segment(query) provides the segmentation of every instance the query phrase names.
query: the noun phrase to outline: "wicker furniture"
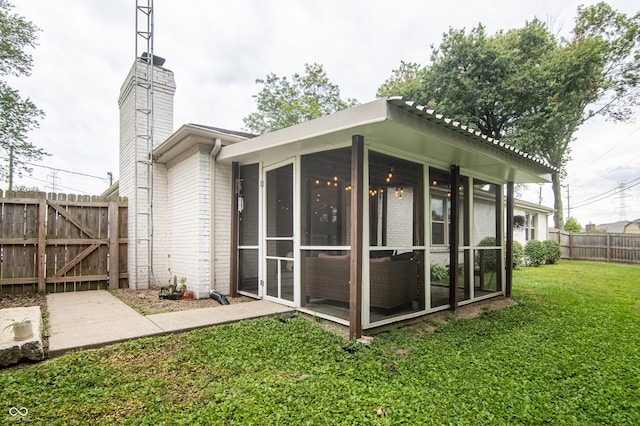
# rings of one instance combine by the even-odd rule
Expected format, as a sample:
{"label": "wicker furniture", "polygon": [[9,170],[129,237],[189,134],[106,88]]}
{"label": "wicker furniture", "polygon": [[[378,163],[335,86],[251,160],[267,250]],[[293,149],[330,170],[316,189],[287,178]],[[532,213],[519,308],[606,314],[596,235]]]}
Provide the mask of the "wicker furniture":
{"label": "wicker furniture", "polygon": [[[418,267],[416,262],[412,260],[400,260],[394,261],[389,257],[370,260],[370,303],[372,307],[390,309],[410,303],[417,300]],[[307,302],[311,299],[326,299],[348,303],[350,291],[349,287],[350,261],[347,256],[326,256],[304,258],[303,269],[303,289]]]}

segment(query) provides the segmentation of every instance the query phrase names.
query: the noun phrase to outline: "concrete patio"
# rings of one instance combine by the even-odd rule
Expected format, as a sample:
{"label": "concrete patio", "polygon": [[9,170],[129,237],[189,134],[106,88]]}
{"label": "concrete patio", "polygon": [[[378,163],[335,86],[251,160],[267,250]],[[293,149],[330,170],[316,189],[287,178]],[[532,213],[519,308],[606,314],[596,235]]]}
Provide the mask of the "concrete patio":
{"label": "concrete patio", "polygon": [[253,318],[291,312],[291,308],[263,300],[207,308],[165,313],[143,316],[107,291],[99,290],[68,293],[58,293],[46,295],[49,317],[49,357],[55,357],[75,349],[100,347],[113,343],[143,337],[179,332]]}

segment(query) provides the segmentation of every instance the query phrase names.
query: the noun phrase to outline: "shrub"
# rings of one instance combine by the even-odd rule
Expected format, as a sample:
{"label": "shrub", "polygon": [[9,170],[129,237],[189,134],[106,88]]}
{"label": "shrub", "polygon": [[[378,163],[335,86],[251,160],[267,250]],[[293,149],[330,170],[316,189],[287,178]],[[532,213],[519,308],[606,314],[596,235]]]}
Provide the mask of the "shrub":
{"label": "shrub", "polygon": [[546,264],[556,264],[560,260],[561,256],[561,249],[560,244],[553,240],[544,240],[543,244],[545,251],[545,258]]}
{"label": "shrub", "polygon": [[513,241],[512,254],[512,264],[514,269],[517,268],[523,264],[524,258],[524,249],[523,245],[519,242],[517,241]]}
{"label": "shrub", "polygon": [[529,240],[524,249],[525,261],[527,265],[536,267],[541,265],[545,263],[546,259],[546,254],[544,245],[542,241],[536,240]]}
{"label": "shrub", "polygon": [[[496,250],[484,250],[484,266],[486,271],[495,271],[497,266],[496,257]],[[480,241],[478,245],[481,246],[493,247],[497,245],[495,237],[486,237]]]}
{"label": "shrub", "polygon": [[449,280],[449,274],[447,270],[442,266],[438,264],[432,264],[430,267],[431,281],[434,282],[448,282]]}

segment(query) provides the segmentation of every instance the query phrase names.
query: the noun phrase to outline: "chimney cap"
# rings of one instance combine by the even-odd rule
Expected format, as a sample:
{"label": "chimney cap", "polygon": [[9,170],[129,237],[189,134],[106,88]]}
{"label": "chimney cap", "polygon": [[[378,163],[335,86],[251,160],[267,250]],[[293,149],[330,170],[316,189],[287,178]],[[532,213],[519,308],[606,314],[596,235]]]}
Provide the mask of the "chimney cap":
{"label": "chimney cap", "polygon": [[[153,65],[161,67],[165,62],[165,58],[161,57],[157,55],[153,55]],[[151,55],[147,52],[143,52],[141,58],[144,62],[148,62],[148,59]]]}

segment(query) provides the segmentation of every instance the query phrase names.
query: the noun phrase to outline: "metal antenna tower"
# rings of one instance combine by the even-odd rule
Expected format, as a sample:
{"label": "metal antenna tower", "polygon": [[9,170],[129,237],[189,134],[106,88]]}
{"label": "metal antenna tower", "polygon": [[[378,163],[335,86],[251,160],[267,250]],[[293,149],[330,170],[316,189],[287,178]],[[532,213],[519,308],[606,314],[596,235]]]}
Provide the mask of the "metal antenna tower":
{"label": "metal antenna tower", "polygon": [[628,207],[626,203],[626,199],[631,197],[631,195],[627,193],[627,180],[622,180],[618,182],[618,196],[616,197],[619,201],[619,205],[617,209],[618,211],[618,219],[621,221],[625,221],[627,218],[627,213]]}
{"label": "metal antenna tower", "polygon": [[[136,0],[136,19],[134,93],[135,110],[134,117],[134,130],[135,134],[134,147],[134,176],[135,184],[134,193],[135,223],[133,228],[136,265],[135,272],[135,289],[139,284],[139,279],[146,279],[148,288],[152,288],[153,264],[153,158],[153,126],[154,122],[153,107],[153,63],[154,59],[153,46],[153,0]],[[146,254],[146,262],[141,262],[140,256]]]}
{"label": "metal antenna tower", "polygon": [[45,187],[45,189],[51,189],[52,194],[57,192],[57,186],[60,179],[57,174],[57,170],[51,170],[51,173],[47,175],[47,178],[51,180],[51,184]]}

